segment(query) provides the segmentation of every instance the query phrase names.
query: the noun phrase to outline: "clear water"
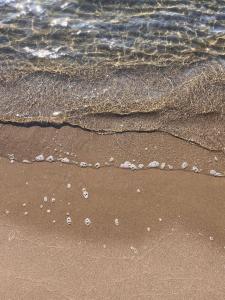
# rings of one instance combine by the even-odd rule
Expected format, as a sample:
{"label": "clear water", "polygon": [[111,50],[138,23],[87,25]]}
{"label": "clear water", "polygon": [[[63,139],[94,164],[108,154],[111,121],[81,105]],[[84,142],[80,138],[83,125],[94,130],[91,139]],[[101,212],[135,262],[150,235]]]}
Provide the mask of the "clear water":
{"label": "clear water", "polygon": [[50,60],[57,60],[82,64],[110,63],[115,64],[151,63],[158,65],[167,65],[176,62],[184,63],[218,57],[223,58],[225,54],[225,1],[207,0],[200,1],[194,0],[164,0],[135,1],[131,0],[123,1],[75,1],[45,0],[41,1],[35,0],[0,0],[0,55],[1,59],[16,57],[22,59],[44,58]]}

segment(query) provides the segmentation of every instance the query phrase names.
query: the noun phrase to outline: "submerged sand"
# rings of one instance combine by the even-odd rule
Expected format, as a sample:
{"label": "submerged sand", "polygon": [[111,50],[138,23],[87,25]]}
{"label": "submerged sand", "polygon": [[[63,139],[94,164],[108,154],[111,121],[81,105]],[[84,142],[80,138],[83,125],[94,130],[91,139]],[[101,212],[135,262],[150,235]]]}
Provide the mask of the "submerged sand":
{"label": "submerged sand", "polygon": [[[224,158],[222,153],[212,152],[165,134],[153,133],[128,133],[106,136],[69,127],[59,129],[34,127],[27,128],[5,125],[0,128],[0,172],[1,182],[0,186],[1,274],[1,287],[0,294],[3,299],[159,299],[224,299],[225,260],[224,217],[225,206],[224,195],[225,179],[209,176],[209,170],[213,168],[222,172],[224,168]],[[150,161],[157,160],[174,166],[174,170],[144,169],[134,171],[120,168],[120,163],[126,160],[146,165]],[[51,154],[56,158],[67,156],[71,163],[52,162],[31,162],[39,153],[46,157]],[[92,167],[82,168],[78,166],[81,161],[92,163]],[[197,165],[201,171],[197,174],[191,170],[192,165]],[[186,170],[179,170],[183,161],[189,162]],[[83,195],[83,188],[88,192],[87,200]],[[100,162],[100,168],[93,167],[95,162]],[[92,222],[88,226],[84,223],[87,218]],[[22,163],[23,159],[30,160],[31,163]],[[68,224],[68,216],[73,223]]]}
{"label": "submerged sand", "polygon": [[70,125],[97,132],[109,133],[133,131],[140,132],[165,132],[186,140],[192,141],[212,150],[224,151],[225,146],[224,142],[225,138],[224,99],[225,88],[224,84],[225,66],[224,61],[219,59],[213,59],[202,62],[197,62],[190,64],[180,64],[162,67],[149,64],[118,65],[78,66],[61,66],[58,61],[54,63],[43,60],[26,63],[11,61],[0,62],[0,119],[1,123],[41,125],[48,124],[59,126]]}

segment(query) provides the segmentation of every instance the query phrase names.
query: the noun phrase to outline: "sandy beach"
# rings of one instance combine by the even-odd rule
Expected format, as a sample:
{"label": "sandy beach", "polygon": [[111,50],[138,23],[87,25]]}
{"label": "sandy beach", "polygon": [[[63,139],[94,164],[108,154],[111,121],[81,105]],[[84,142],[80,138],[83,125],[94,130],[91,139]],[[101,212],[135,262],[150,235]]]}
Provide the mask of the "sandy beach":
{"label": "sandy beach", "polygon": [[[31,126],[30,128],[8,125],[2,125],[0,129],[0,188],[1,200],[0,204],[1,256],[0,299],[224,299],[225,295],[225,221],[224,217],[225,205],[224,197],[225,177],[209,176],[210,170],[215,170],[223,174],[225,163],[223,153],[210,151],[163,133],[128,133],[109,135],[100,135],[77,128],[67,127],[60,128]],[[164,168],[148,168],[148,164],[153,161],[165,162]],[[135,170],[121,168],[126,160],[140,167]],[[44,161],[36,162],[39,155],[44,156]],[[54,162],[45,162],[49,156],[53,156]],[[87,167],[80,167],[81,162],[91,165]],[[198,167],[198,171],[192,170],[193,166]],[[182,169],[183,162],[189,164]]]}

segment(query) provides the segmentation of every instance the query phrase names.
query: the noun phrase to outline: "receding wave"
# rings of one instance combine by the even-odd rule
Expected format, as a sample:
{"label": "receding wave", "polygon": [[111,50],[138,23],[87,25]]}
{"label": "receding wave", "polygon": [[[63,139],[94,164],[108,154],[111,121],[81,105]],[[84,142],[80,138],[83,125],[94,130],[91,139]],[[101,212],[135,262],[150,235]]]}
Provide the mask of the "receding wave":
{"label": "receding wave", "polygon": [[[36,70],[32,69],[18,77],[18,73],[7,67],[8,80],[1,80],[0,89],[1,104],[0,109],[0,118],[2,122],[30,123],[34,122],[63,125],[68,124],[79,126],[86,129],[104,133],[108,133],[128,131],[164,131],[185,139],[198,143],[210,149],[223,150],[225,146],[225,124],[224,120],[225,96],[225,65],[223,61],[212,61],[185,66],[179,65],[170,67],[160,67],[141,65],[132,66],[88,68],[80,69],[72,75],[70,74]],[[2,64],[2,75],[5,67]]]}

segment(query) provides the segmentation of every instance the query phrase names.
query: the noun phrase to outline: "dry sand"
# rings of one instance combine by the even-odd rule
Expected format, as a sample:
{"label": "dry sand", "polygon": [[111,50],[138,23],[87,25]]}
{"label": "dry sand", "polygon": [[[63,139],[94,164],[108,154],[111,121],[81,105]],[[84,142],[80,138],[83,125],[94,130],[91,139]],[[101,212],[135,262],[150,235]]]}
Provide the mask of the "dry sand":
{"label": "dry sand", "polygon": [[[225,178],[217,178],[208,175],[210,168],[223,172],[225,168],[224,154],[212,152],[168,135],[157,133],[128,133],[102,136],[76,128],[66,127],[60,129],[33,127],[27,128],[5,125],[0,128],[0,240],[1,244],[0,253],[0,299],[9,299],[122,299],[225,299],[225,196]],[[120,164],[126,160],[138,164],[145,164],[155,160],[173,165],[175,169],[179,169],[183,161],[189,162],[187,170],[167,170],[149,169],[132,171],[119,168]],[[31,161],[39,154],[69,158],[72,164],[35,162],[29,164],[21,163],[23,159]],[[81,168],[76,165],[83,161],[94,164],[99,161],[101,168]],[[190,170],[196,164],[201,172],[197,174]],[[88,199],[83,196],[83,187],[88,193]],[[85,224],[86,217],[92,222],[89,226]],[[67,225],[68,217],[73,221]]]}

